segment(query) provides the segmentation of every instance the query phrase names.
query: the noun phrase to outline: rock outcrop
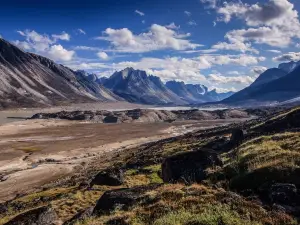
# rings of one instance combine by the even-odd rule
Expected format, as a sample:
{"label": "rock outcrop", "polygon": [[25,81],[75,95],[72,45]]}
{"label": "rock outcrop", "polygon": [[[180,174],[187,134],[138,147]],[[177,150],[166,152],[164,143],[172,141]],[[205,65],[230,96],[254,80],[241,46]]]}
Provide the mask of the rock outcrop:
{"label": "rock outcrop", "polygon": [[194,151],[182,153],[169,157],[164,160],[162,164],[162,173],[163,181],[167,183],[181,182],[186,183],[200,182],[204,180],[207,176],[205,171],[208,167],[223,165],[217,153],[213,151],[209,150],[200,150],[198,151]]}
{"label": "rock outcrop", "polygon": [[53,208],[45,206],[46,207],[42,207],[35,209],[31,210],[17,216],[10,221],[4,224],[7,225],[60,225],[62,224]]}
{"label": "rock outcrop", "polygon": [[108,191],[105,192],[98,201],[94,209],[93,214],[94,215],[100,215],[108,213],[115,210],[115,209],[122,210],[127,210],[131,207],[137,204],[150,200],[149,196],[146,193],[158,187],[160,185],[149,185],[147,186],[141,186],[130,188],[126,188]]}
{"label": "rock outcrop", "polygon": [[111,169],[113,170],[109,170],[103,171],[98,173],[91,182],[91,185],[101,185],[114,186],[118,186],[123,184],[124,180],[124,174],[122,170],[118,169]]}

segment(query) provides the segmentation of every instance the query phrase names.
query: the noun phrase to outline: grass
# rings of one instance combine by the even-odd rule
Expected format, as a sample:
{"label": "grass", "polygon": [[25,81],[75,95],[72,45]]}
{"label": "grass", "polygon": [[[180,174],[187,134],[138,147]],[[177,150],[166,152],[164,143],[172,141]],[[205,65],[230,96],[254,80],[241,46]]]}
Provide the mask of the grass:
{"label": "grass", "polygon": [[[244,187],[245,185],[249,185],[249,187],[257,188],[263,182],[269,182],[273,181],[280,182],[290,182],[296,184],[300,184],[300,183],[296,177],[300,172],[300,135],[299,131],[294,133],[286,133],[268,136],[262,136],[251,140],[241,145],[238,151],[229,153],[223,155],[223,160],[225,164],[225,173],[234,180],[234,186],[239,183]],[[229,176],[228,171],[232,171]],[[255,180],[250,180],[252,176]]]}
{"label": "grass", "polygon": [[211,206],[203,209],[203,212],[195,213],[191,211],[183,209],[175,212],[171,212],[158,219],[153,222],[153,225],[182,225],[189,224],[210,225],[220,225],[218,224],[227,225],[260,225],[261,223],[254,222],[248,219],[242,218],[239,214],[232,210],[230,210],[228,206],[224,205],[211,205]]}

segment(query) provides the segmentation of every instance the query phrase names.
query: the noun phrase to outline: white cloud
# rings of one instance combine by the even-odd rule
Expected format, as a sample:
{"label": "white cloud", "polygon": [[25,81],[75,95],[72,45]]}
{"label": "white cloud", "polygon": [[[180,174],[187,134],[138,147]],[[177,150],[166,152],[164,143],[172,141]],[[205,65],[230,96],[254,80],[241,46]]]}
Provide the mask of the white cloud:
{"label": "white cloud", "polygon": [[278,62],[285,61],[300,61],[300,52],[288,52],[290,53],[283,54],[277,57],[275,57],[274,56],[273,61],[280,61]]}
{"label": "white cloud", "polygon": [[252,67],[251,72],[255,74],[259,75],[266,71],[268,69],[266,67],[260,66],[254,66],[256,67]]}
{"label": "white cloud", "polygon": [[280,50],[276,50],[270,49],[272,50],[267,50],[265,51],[269,52],[277,54],[280,54],[282,52]]}
{"label": "white cloud", "polygon": [[97,47],[85,46],[75,46],[74,49],[75,50],[91,51],[101,51],[102,49]]}
{"label": "white cloud", "polygon": [[223,76],[220,74],[210,74],[208,77],[209,80],[214,83],[223,84],[238,84],[249,85],[254,82],[255,79],[253,77],[247,76]]}
{"label": "white cloud", "polygon": [[103,32],[104,36],[99,37],[95,39],[109,41],[114,51],[121,52],[126,52],[137,53],[148,52],[158,50],[168,49],[179,50],[194,49],[200,46],[199,44],[195,44],[185,39],[191,35],[189,33],[181,34],[173,30],[157,24],[153,24],[150,29],[147,33],[143,33],[136,35],[131,32],[128,28],[116,29],[108,28]]}
{"label": "white cloud", "polygon": [[138,10],[135,10],[135,13],[141,16],[144,16],[146,14]]}
{"label": "white cloud", "polygon": [[192,13],[188,11],[184,11],[184,15],[185,13],[189,18],[192,14]]}
{"label": "white cloud", "polygon": [[40,34],[33,30],[32,31],[28,30],[24,30],[26,31],[17,31],[21,36],[25,37],[25,41],[20,41],[18,40],[14,41],[14,44],[23,49],[28,51],[32,51],[36,53],[50,58],[54,60],[64,61],[68,61],[72,60],[73,56],[75,55],[75,51],[69,51],[65,49],[64,49],[62,45],[58,45],[56,44],[58,40],[69,40],[70,36],[66,33],[64,32],[63,31],[61,35],[55,35],[57,34],[52,35],[52,40],[48,35],[44,34]]}
{"label": "white cloud", "polygon": [[175,30],[180,29],[180,25],[176,26],[177,25],[173,22],[171,23],[170,24],[165,26],[166,28]]}
{"label": "white cloud", "polygon": [[75,53],[74,51],[69,51],[63,48],[63,46],[59,45],[53,45],[48,49],[50,50],[46,52],[46,56],[48,56],[52,59],[55,60],[64,61],[68,61],[72,60],[73,57]]}
{"label": "white cloud", "polygon": [[108,53],[102,52],[98,52],[97,55],[100,59],[105,60],[107,60],[109,58],[107,54]]}
{"label": "white cloud", "polygon": [[71,37],[70,36],[69,34],[63,31],[61,34],[54,34],[51,36],[55,39],[53,40],[60,40],[69,41]]}
{"label": "white cloud", "polygon": [[189,21],[187,24],[190,26],[197,26],[197,23],[193,20]]}
{"label": "white cloud", "polygon": [[235,30],[227,33],[226,37],[231,41],[233,40],[243,42],[248,41],[252,41],[259,44],[266,44],[279,47],[285,47],[292,43],[293,38],[300,38],[300,32],[299,34],[300,24],[298,18],[298,12],[294,9],[294,5],[287,0],[269,0],[269,2],[265,4],[258,3],[251,5],[242,3],[241,1],[236,2],[224,3],[224,6],[217,9],[217,13],[222,16],[217,19],[220,21],[229,22],[234,17],[244,20],[247,25],[254,28]]}
{"label": "white cloud", "polygon": [[252,52],[256,54],[259,54],[259,51],[253,48],[252,47],[250,43],[246,43],[239,41],[235,41],[231,43],[221,42],[220,42],[212,46],[213,49],[224,50],[226,50],[239,51],[243,53],[248,52]]}
{"label": "white cloud", "polygon": [[78,28],[80,29],[77,29],[77,30],[79,34],[83,34],[86,35],[86,32],[82,29]]}
{"label": "white cloud", "polygon": [[217,4],[217,0],[201,0],[199,1],[205,4],[209,4],[207,5],[211,8],[216,8]]}

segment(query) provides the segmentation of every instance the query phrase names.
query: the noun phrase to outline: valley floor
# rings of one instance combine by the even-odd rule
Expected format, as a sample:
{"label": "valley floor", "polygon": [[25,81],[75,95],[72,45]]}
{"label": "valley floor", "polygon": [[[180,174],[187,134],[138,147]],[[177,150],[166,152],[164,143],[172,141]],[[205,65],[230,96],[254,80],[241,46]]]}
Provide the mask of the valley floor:
{"label": "valley floor", "polygon": [[20,195],[41,189],[45,185],[62,178],[70,176],[76,171],[84,169],[88,166],[89,162],[93,161],[98,158],[100,164],[105,162],[108,158],[110,152],[114,152],[122,150],[146,143],[158,140],[183,134],[195,130],[207,128],[226,124],[238,121],[237,119],[234,120],[192,121],[186,121],[170,123],[142,123],[102,124],[85,122],[58,120],[29,120],[10,123],[0,126],[0,181],[0,203],[14,198]]}

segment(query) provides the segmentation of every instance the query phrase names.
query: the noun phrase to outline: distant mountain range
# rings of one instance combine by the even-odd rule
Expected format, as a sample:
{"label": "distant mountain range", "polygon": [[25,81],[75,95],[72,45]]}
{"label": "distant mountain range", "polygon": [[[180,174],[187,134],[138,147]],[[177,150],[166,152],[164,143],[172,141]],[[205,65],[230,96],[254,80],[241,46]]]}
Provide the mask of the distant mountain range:
{"label": "distant mountain range", "polygon": [[0,38],[0,108],[37,107],[42,107],[56,105],[63,105],[73,103],[87,102],[126,101],[137,103],[161,105],[185,105],[193,103],[200,103],[210,101],[220,101],[233,93],[220,94],[215,91],[208,91],[208,88],[202,85],[185,84],[181,82],[172,81],[165,84],[161,81],[159,77],[148,75],[144,71],[127,68],[119,72],[115,72],[111,77],[107,78],[104,77],[100,78],[94,74],[90,74],[80,70],[74,71],[47,58],[34,54],[25,52],[5,40]]}
{"label": "distant mountain range", "polygon": [[145,71],[135,70],[132,68],[127,68],[119,72],[115,72],[111,77],[98,81],[114,93],[130,102],[135,102],[147,104],[162,104],[171,105],[169,104],[182,105],[196,103],[201,103],[210,101],[212,102],[222,100],[233,93],[219,94],[215,91],[208,92],[208,88],[202,85],[185,84],[184,82],[170,81],[164,84],[159,77],[150,75],[148,76]]}
{"label": "distant mountain range", "polygon": [[300,95],[300,62],[291,62],[287,63],[279,64],[278,68],[272,68],[267,70],[263,73],[248,87],[238,92],[226,99],[225,99],[219,103],[225,104],[234,105],[242,105],[240,106],[249,105],[264,105],[277,103],[284,102],[294,99],[295,102]]}

